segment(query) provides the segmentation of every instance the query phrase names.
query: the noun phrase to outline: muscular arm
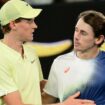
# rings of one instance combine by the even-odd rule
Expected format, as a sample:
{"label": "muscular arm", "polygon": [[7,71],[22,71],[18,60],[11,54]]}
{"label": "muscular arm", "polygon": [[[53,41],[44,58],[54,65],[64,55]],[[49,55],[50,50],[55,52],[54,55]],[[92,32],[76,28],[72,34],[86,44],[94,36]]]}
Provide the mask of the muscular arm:
{"label": "muscular arm", "polygon": [[80,94],[80,92],[78,92],[73,95],[69,97],[68,96],[68,100],[67,98],[64,102],[60,103],[55,103],[57,99],[58,98],[56,98],[45,93],[42,94],[43,105],[96,105],[94,102],[94,101],[82,99],[76,99]]}
{"label": "muscular arm", "polygon": [[44,92],[42,94],[42,103],[44,104],[48,104],[55,103],[57,100],[58,99]]}
{"label": "muscular arm", "polygon": [[5,104],[8,105],[32,105],[30,104],[23,104],[22,101],[21,97],[18,91],[16,91],[11,93],[10,93],[2,97]]}

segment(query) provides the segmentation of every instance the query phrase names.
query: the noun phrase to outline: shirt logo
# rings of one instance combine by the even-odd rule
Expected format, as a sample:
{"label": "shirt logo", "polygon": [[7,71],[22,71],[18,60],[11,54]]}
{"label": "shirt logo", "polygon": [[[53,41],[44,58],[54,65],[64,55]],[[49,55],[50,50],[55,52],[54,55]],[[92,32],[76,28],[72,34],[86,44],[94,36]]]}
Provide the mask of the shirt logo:
{"label": "shirt logo", "polygon": [[35,61],[35,59],[31,61],[32,65]]}
{"label": "shirt logo", "polygon": [[29,6],[28,2],[27,4],[26,2],[26,6]]}
{"label": "shirt logo", "polygon": [[68,67],[64,69],[64,73],[66,73],[70,71],[70,67]]}

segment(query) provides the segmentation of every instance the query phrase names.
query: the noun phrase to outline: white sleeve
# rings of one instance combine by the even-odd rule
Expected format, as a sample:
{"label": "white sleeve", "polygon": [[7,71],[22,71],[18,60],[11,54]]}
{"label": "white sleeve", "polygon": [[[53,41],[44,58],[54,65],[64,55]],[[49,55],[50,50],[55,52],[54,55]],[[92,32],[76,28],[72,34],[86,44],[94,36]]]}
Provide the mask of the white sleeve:
{"label": "white sleeve", "polygon": [[55,61],[54,61],[51,67],[50,73],[48,79],[48,81],[45,86],[44,91],[45,92],[50,95],[55,96],[53,97],[58,97],[58,82],[57,75],[56,70],[57,72],[56,68],[57,70],[56,63]]}

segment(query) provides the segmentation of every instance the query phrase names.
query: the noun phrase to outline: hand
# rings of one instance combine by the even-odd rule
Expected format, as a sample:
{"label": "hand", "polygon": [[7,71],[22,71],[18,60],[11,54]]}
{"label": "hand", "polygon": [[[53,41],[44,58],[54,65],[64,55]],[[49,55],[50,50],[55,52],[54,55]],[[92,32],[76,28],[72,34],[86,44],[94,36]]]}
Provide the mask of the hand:
{"label": "hand", "polygon": [[78,92],[76,93],[68,98],[68,99],[63,102],[62,105],[97,105],[93,102],[95,101],[84,99],[76,99],[80,94],[80,92]]}
{"label": "hand", "polygon": [[47,82],[47,80],[45,79],[41,81],[40,80],[40,84],[41,94],[43,91],[43,89],[45,85]]}

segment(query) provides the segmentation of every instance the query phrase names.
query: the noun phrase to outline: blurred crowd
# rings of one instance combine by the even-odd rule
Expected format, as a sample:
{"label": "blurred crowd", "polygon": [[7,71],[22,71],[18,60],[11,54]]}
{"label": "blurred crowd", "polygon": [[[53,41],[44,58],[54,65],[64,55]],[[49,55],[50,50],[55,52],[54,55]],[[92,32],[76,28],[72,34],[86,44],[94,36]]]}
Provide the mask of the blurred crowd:
{"label": "blurred crowd", "polygon": [[105,0],[24,0],[31,4],[36,5],[50,4],[55,3],[62,3],[60,2],[66,3],[77,2],[81,2],[94,1],[105,1]]}
{"label": "blurred crowd", "polygon": [[[31,4],[32,5],[43,5],[50,4],[63,2],[64,3],[79,2],[83,2],[87,1],[85,2],[90,1],[98,1],[96,2],[101,1],[105,1],[105,0],[22,0],[25,1]],[[2,5],[7,1],[9,0],[0,0],[0,5]]]}

